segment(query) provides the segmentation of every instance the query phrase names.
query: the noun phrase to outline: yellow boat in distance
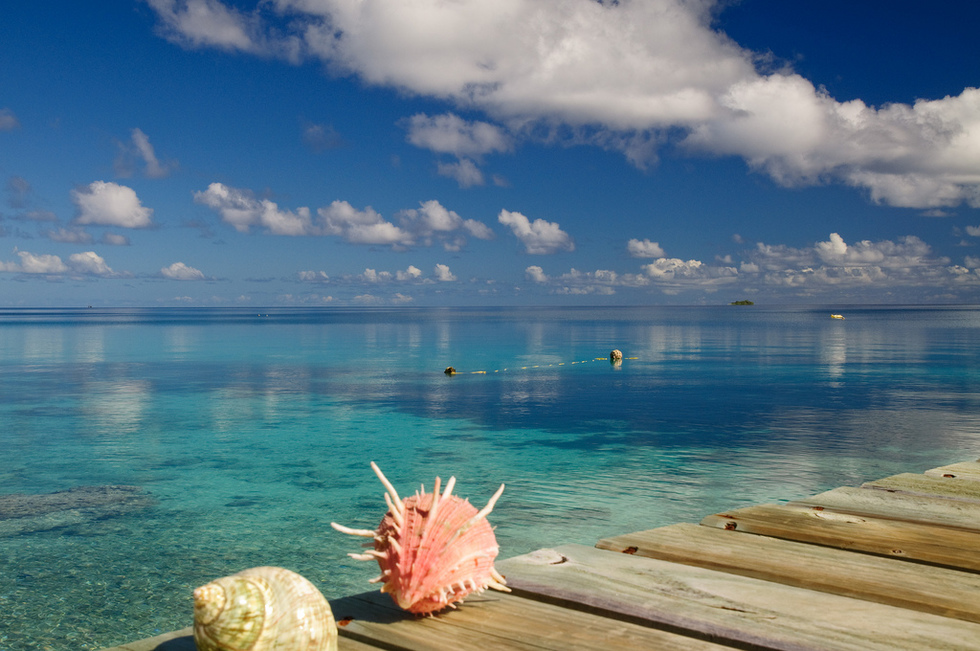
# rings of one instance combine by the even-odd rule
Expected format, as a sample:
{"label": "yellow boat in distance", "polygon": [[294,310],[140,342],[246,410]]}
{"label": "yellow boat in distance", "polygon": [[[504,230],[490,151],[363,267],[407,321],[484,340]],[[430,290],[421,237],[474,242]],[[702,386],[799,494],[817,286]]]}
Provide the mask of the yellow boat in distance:
{"label": "yellow boat in distance", "polygon": [[843,315],[839,314],[831,314],[831,318],[834,319],[844,320],[845,317]]}

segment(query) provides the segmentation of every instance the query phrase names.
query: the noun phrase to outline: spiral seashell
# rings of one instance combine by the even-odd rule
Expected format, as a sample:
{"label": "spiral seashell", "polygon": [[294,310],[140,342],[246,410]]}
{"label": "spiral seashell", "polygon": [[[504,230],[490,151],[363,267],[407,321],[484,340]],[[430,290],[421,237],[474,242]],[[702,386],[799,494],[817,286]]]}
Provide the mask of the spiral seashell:
{"label": "spiral seashell", "polygon": [[495,570],[493,563],[499,551],[493,530],[486,518],[505,488],[502,484],[483,509],[479,511],[466,500],[451,494],[456,478],[450,477],[444,492],[440,495],[440,479],[436,477],[433,492],[429,494],[422,490],[403,500],[374,462],[370,464],[386,489],[385,499],[389,509],[376,531],[351,529],[331,522],[334,528],[344,533],[372,538],[374,549],[364,554],[348,554],[358,560],[377,560],[382,574],[371,582],[383,582],[382,592],[387,592],[402,609],[419,614],[429,614],[458,603],[473,592],[483,592],[487,587],[508,592],[505,579]]}
{"label": "spiral seashell", "polygon": [[194,638],[198,651],[337,651],[337,628],[328,602],[313,584],[297,573],[278,567],[257,567],[218,579],[194,590]]}

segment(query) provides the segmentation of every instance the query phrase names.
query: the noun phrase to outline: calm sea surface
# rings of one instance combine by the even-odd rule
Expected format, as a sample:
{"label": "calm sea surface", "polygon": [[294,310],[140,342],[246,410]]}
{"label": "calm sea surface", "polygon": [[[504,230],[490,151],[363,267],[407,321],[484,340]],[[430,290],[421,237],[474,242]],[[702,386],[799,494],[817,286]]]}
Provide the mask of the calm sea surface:
{"label": "calm sea surface", "polygon": [[[360,543],[330,529],[330,521],[373,529],[384,514],[383,489],[368,465],[375,460],[403,495],[455,474],[456,492],[481,507],[501,483],[508,485],[492,516],[503,558],[568,541],[592,545],[600,537],[680,522],[743,505],[788,500],[901,472],[914,472],[980,456],[980,307],[841,309],[847,320],[831,320],[829,308],[722,307],[519,309],[162,309],[0,310],[0,495],[49,493],[81,486],[134,486],[147,498],[125,508],[111,504],[53,510],[43,501],[21,501],[18,516],[0,519],[0,649],[94,650],[190,625],[193,587],[256,565],[280,565],[302,573],[331,598],[367,590],[378,568],[346,558]],[[616,367],[607,358],[614,347],[628,358]]]}

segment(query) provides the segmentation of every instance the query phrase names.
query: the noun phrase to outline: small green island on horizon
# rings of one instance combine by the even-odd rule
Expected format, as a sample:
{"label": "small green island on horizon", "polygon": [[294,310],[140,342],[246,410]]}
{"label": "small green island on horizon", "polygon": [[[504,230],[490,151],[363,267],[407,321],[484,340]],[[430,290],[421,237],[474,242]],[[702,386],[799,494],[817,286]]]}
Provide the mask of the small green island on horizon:
{"label": "small green island on horizon", "polygon": [[750,300],[738,300],[730,303],[730,305],[735,305],[739,306],[746,305],[754,305],[754,302]]}

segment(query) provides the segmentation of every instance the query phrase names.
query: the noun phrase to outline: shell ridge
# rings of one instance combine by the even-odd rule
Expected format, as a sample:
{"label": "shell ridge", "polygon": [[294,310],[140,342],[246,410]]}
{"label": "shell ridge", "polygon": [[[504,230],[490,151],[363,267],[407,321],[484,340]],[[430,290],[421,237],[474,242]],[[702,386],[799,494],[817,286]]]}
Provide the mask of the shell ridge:
{"label": "shell ridge", "polygon": [[[422,570],[413,587],[413,592],[422,598],[439,596],[439,601],[446,602],[446,596],[443,592],[447,583],[445,575],[452,557],[458,551],[446,544],[461,517],[465,517],[467,502],[455,497],[444,501],[443,511],[438,511],[438,506],[431,508],[425,518],[424,530],[419,543],[420,553],[417,559],[417,565]],[[433,492],[432,504],[437,504],[437,492]],[[439,514],[443,516],[442,522],[435,516]],[[424,585],[434,586],[427,590],[423,589]],[[437,477],[437,488],[439,482]]]}
{"label": "shell ridge", "polygon": [[233,607],[224,609],[217,625],[208,625],[199,618],[199,591],[195,590],[195,610],[194,637],[197,648],[201,651],[337,651],[337,628],[329,604],[317,588],[302,576],[284,568],[265,566],[249,569],[213,582],[224,586],[226,591],[235,591],[228,603]]}
{"label": "shell ridge", "polygon": [[365,547],[374,547],[361,554],[348,554],[359,560],[377,560],[381,574],[370,581],[381,584],[381,591],[388,593],[401,608],[419,614],[428,614],[463,601],[467,595],[490,588],[506,590],[503,577],[496,572],[493,564],[499,552],[493,528],[486,519],[505,488],[502,483],[483,509],[479,510],[467,500],[453,494],[456,478],[452,475],[443,487],[441,478],[436,477],[432,492],[427,494],[424,484],[412,495],[403,500],[376,463],[372,462],[371,467],[385,488],[384,498],[387,510],[376,531],[359,530],[333,525],[338,531],[373,538]]}
{"label": "shell ridge", "polygon": [[[443,605],[462,600],[469,592],[466,588],[465,579],[473,572],[480,574],[479,580],[472,582],[482,590],[489,579],[489,569],[496,554],[496,545],[491,549],[492,555],[482,548],[465,555],[467,561],[477,557],[483,560],[469,564],[462,562],[460,557],[468,539],[477,539],[479,531],[474,531],[474,535],[459,537],[460,527],[466,527],[478,510],[467,500],[453,497],[441,512],[442,520],[430,520],[433,513],[429,512],[425,539],[419,543],[420,553],[415,560],[416,576],[404,589],[406,601],[430,601]],[[462,584],[462,589],[455,587]]]}

